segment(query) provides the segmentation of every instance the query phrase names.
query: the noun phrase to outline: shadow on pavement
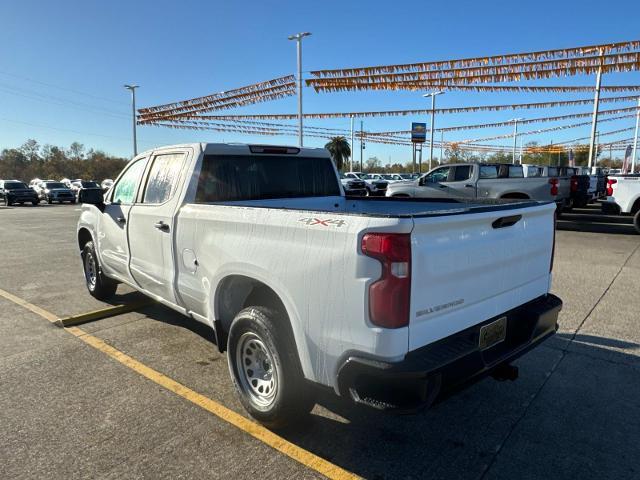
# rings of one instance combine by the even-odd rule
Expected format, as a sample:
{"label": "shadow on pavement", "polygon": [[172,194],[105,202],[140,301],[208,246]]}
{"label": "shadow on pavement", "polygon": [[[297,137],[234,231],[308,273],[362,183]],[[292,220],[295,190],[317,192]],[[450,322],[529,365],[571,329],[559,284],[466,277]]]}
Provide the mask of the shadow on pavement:
{"label": "shadow on pavement", "polygon": [[564,212],[558,220],[557,225],[558,230],[574,231],[579,232],[602,233],[633,235],[637,234],[633,224],[632,217],[627,215],[618,215],[602,214],[600,205],[590,205],[584,208],[576,208],[569,212]]}
{"label": "shadow on pavement", "polygon": [[[356,405],[334,395],[331,389],[318,389],[318,405],[308,421],[277,433],[292,442],[362,477],[374,479],[439,478],[477,479],[491,466],[489,477],[512,478],[633,478],[640,446],[640,358],[627,352],[638,351],[639,344],[622,340],[580,334],[574,338],[568,352],[550,377],[549,372],[563,355],[558,346],[567,344],[573,336],[559,333],[554,341],[549,341],[515,362],[520,368],[520,378],[514,382],[500,382],[487,378],[427,410],[415,415],[395,415]],[[214,335],[207,326],[180,316],[160,305],[143,309],[149,318],[185,328],[214,343]],[[230,378],[217,379],[221,388],[232,388]],[[495,459],[496,449],[504,443],[501,454]]]}

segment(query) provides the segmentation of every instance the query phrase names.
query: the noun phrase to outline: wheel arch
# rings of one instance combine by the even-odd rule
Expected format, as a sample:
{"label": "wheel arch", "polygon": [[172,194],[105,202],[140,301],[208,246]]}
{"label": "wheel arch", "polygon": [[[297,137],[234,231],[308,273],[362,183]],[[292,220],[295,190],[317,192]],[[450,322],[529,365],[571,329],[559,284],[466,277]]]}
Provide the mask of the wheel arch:
{"label": "wheel arch", "polygon": [[84,247],[89,241],[93,241],[93,238],[91,233],[87,228],[83,227],[78,230],[78,232],[77,237],[79,249],[82,251]]}
{"label": "wheel arch", "polygon": [[634,214],[640,211],[640,196],[638,196],[632,204],[630,211],[631,214]]}
{"label": "wheel arch", "polygon": [[502,194],[499,199],[530,199],[530,197],[528,194],[521,192],[509,192]]}
{"label": "wheel arch", "polygon": [[213,322],[215,326],[218,348],[221,352],[225,351],[227,346],[227,336],[232,323],[236,315],[245,308],[252,306],[264,306],[283,312],[283,326],[289,329],[292,338],[295,343],[294,347],[304,373],[307,378],[312,378],[311,368],[304,339],[304,333],[299,330],[295,309],[281,289],[261,279],[245,274],[228,274],[218,282],[213,295],[213,305],[214,318]]}

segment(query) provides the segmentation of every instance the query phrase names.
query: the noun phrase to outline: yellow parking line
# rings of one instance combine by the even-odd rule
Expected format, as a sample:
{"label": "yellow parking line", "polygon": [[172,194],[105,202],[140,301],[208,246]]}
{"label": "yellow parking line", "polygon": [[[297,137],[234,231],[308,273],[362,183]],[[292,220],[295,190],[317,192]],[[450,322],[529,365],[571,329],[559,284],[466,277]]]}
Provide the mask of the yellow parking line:
{"label": "yellow parking line", "polygon": [[[202,408],[303,465],[331,479],[339,480],[356,479],[360,477],[300,447],[217,402],[187,387],[159,372],[145,365],[94,336],[77,327],[70,327],[65,330],[90,346],[100,351],[146,378]],[[59,317],[10,293],[0,289],[0,296],[31,311],[53,323],[60,321]]]}

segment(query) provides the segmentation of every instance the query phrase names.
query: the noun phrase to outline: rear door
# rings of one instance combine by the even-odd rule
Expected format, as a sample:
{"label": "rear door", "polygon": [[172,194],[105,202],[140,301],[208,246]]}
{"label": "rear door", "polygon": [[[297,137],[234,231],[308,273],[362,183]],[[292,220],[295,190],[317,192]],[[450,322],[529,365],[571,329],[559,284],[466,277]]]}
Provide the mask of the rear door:
{"label": "rear door", "polygon": [[451,196],[460,197],[468,197],[472,198],[476,196],[476,187],[473,180],[474,166],[470,165],[456,165],[451,168],[447,180],[441,184],[445,185],[447,193]]}
{"label": "rear door", "polygon": [[409,343],[412,350],[493,317],[547,293],[550,280],[550,264],[553,241],[555,204],[551,203],[519,209],[508,209],[477,213],[425,218],[415,217],[412,235],[412,269],[410,336]]}
{"label": "rear door", "polygon": [[177,304],[174,286],[174,262],[173,233],[175,226],[175,212],[181,201],[181,193],[184,182],[183,178],[188,150],[181,149],[154,153],[149,163],[142,190],[138,195],[138,201],[131,210],[129,218],[130,260],[130,269],[134,280],[143,289],[173,304]]}

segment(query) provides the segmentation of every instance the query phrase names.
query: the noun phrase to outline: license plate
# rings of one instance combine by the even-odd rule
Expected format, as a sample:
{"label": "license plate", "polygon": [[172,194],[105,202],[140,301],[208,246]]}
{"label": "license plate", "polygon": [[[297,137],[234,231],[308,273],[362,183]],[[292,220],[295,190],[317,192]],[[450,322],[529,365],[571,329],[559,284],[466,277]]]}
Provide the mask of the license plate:
{"label": "license plate", "polygon": [[501,317],[501,318],[481,327],[479,339],[479,348],[483,350],[491,347],[503,341],[506,337],[507,317]]}

